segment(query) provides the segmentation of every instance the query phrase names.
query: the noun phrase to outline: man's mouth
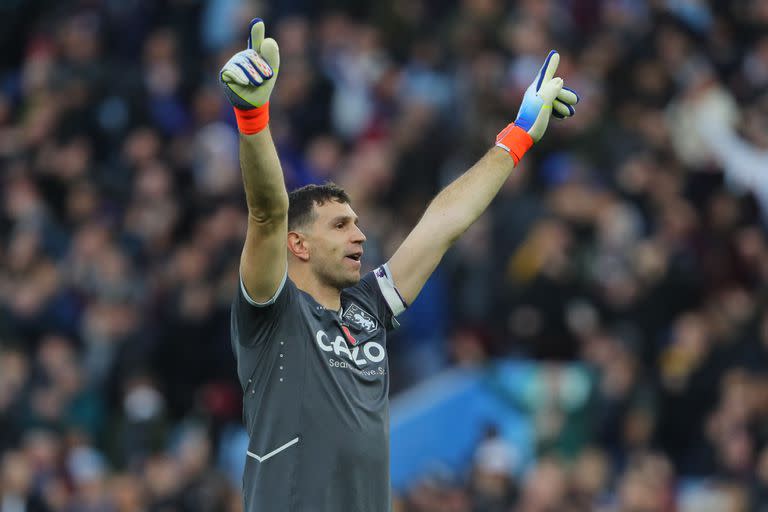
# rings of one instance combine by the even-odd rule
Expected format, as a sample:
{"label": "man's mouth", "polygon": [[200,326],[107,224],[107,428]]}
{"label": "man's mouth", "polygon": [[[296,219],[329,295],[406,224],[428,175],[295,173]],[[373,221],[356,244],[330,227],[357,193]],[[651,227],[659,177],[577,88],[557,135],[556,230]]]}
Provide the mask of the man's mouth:
{"label": "man's mouth", "polygon": [[363,253],[361,252],[358,252],[354,253],[346,255],[346,258],[348,258],[354,261],[359,262],[361,258]]}

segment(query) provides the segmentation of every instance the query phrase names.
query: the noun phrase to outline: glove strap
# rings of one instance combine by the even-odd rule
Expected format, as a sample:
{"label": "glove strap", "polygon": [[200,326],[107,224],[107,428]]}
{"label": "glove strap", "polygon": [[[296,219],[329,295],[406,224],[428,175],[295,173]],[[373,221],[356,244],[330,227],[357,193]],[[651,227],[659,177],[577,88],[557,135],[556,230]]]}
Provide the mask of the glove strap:
{"label": "glove strap", "polygon": [[243,134],[250,135],[258,133],[266,127],[269,121],[269,101],[263,105],[259,107],[251,109],[242,109],[233,107],[236,118],[239,131]]}
{"label": "glove strap", "polygon": [[516,166],[523,156],[532,146],[534,142],[532,138],[526,131],[513,123],[509,123],[497,136],[495,145],[507,151],[512,157]]}

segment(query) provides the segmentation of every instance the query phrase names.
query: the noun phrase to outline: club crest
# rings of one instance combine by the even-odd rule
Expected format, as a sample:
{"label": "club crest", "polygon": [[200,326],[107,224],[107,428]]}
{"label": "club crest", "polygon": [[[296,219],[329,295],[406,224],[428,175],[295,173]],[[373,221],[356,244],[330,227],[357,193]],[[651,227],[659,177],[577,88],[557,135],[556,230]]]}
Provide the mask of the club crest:
{"label": "club crest", "polygon": [[365,331],[370,333],[376,330],[377,326],[377,322],[371,315],[355,304],[351,304],[344,313],[343,318],[348,324],[353,325]]}

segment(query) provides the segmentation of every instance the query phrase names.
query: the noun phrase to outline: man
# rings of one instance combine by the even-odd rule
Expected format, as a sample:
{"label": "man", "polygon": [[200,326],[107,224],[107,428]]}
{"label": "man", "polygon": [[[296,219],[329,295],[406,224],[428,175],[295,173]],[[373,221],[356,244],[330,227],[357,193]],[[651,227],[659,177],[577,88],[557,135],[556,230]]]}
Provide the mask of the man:
{"label": "man", "polygon": [[248,49],[233,56],[220,72],[221,84],[234,107],[240,132],[240,157],[249,214],[246,238],[240,261],[240,286],[231,311],[232,342],[244,395],[244,416],[250,440],[243,479],[245,512],[381,512],[390,511],[388,386],[389,372],[386,350],[386,332],[397,326],[396,316],[412,302],[449,247],[483,212],[527,149],[543,135],[554,107],[559,117],[571,116],[578,97],[553,76],[560,57],[552,51],[525,97],[517,119],[499,134],[495,147],[432,201],[421,220],[388,262],[361,278],[360,272],[365,238],[346,193],[335,185],[309,186],[287,194],[279,161],[268,129],[269,99],[279,68],[279,49],[274,39],[265,38],[264,22],[256,18],[251,24]]}

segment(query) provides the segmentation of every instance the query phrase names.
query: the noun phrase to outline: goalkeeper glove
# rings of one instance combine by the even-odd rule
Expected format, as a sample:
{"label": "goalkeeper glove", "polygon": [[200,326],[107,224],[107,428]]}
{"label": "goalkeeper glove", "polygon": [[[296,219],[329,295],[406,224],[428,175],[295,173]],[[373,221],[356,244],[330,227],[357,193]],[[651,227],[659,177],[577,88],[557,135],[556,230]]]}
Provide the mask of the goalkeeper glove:
{"label": "goalkeeper glove", "polygon": [[517,164],[528,149],[542,138],[548,125],[551,114],[561,118],[570,117],[575,113],[573,107],[578,101],[578,97],[574,91],[563,87],[562,79],[554,76],[559,63],[559,54],[552,49],[549,54],[536,77],[526,91],[516,119],[501,131],[496,137],[496,146],[508,151]]}
{"label": "goalkeeper glove", "polygon": [[559,119],[564,119],[573,116],[575,112],[574,106],[578,103],[580,98],[577,93],[573,90],[564,86],[553,102],[553,110],[552,112],[553,116]]}
{"label": "goalkeeper glove", "polygon": [[219,75],[225,94],[234,108],[240,133],[253,134],[265,129],[269,119],[269,100],[279,69],[279,49],[275,39],[265,38],[265,24],[259,17],[251,21],[247,49],[237,53],[225,64]]}

